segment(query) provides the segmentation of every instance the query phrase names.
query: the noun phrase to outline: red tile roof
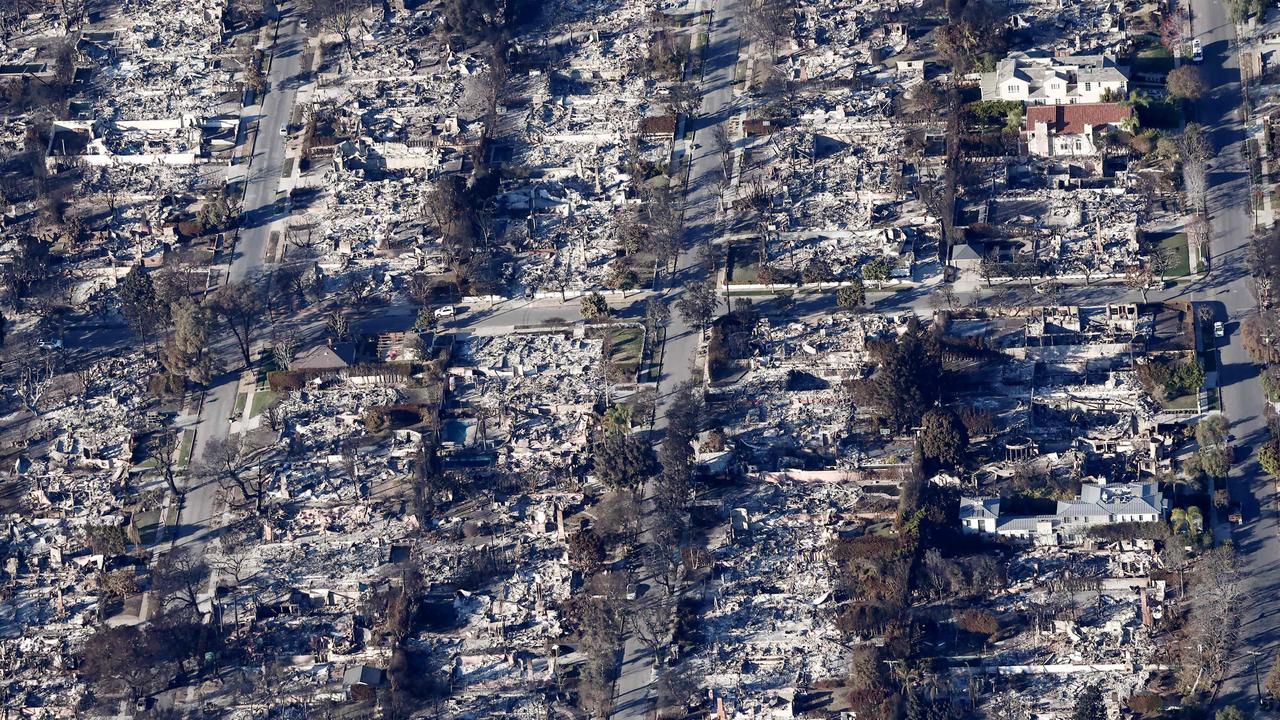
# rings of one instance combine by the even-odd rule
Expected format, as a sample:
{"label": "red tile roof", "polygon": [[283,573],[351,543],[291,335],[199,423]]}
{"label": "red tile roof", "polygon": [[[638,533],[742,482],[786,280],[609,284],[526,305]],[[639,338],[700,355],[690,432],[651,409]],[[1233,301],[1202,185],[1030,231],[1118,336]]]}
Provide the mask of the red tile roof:
{"label": "red tile roof", "polygon": [[1033,131],[1037,123],[1046,123],[1050,132],[1060,134],[1083,134],[1086,125],[1094,127],[1120,124],[1132,115],[1132,108],[1119,103],[1097,103],[1093,104],[1058,105],[1038,105],[1030,107],[1025,118],[1027,131]]}

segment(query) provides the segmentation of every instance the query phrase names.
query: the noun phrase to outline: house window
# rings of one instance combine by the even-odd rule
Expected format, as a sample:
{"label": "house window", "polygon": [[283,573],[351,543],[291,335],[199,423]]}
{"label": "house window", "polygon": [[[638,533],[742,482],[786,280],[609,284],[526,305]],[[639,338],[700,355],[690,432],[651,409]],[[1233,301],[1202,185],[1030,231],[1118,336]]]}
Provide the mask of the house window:
{"label": "house window", "polygon": [[1007,89],[1010,94],[1017,94],[1019,90],[1019,86],[1015,84],[1011,84],[1013,85],[1009,85]]}
{"label": "house window", "polygon": [[1084,82],[1084,89],[1086,92],[1091,91],[1091,84],[1090,82],[1086,82],[1085,84]]}

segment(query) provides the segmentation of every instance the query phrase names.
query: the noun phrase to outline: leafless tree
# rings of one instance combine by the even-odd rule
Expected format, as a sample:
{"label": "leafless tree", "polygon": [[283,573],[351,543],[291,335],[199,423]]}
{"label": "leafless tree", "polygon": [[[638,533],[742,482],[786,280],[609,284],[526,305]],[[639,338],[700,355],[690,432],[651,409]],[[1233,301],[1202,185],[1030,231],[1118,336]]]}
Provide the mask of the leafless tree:
{"label": "leafless tree", "polygon": [[1207,217],[1202,213],[1196,213],[1191,216],[1186,226],[1186,230],[1188,241],[1188,251],[1192,257],[1200,257],[1208,245],[1210,234],[1210,227]]}
{"label": "leafless tree", "polygon": [[246,367],[252,364],[251,349],[257,325],[260,321],[266,305],[263,287],[263,281],[259,278],[252,278],[226,284],[213,294],[208,302],[208,307],[234,336]]}
{"label": "leafless tree", "polygon": [[356,497],[361,497],[361,481],[359,469],[358,454],[358,444],[353,440],[348,440],[343,442],[340,448],[340,453],[343,469],[348,478],[352,483]]}
{"label": "leafless tree", "polygon": [[1213,155],[1213,145],[1201,126],[1195,123],[1190,123],[1184,129],[1183,133],[1179,136],[1177,145],[1181,162],[1184,188],[1188,203],[1198,212],[1203,212],[1208,188],[1207,171],[1208,163]]}
{"label": "leafless tree", "polygon": [[659,692],[664,696],[664,705],[672,705],[682,712],[686,711],[696,703],[702,695],[699,680],[699,675],[695,670],[692,664],[686,662],[663,670],[657,680]]}
{"label": "leafless tree", "polygon": [[950,283],[943,283],[935,294],[931,298],[936,307],[950,311],[954,311],[959,303],[959,298],[952,284]]}
{"label": "leafless tree", "polygon": [[333,308],[325,317],[327,328],[335,340],[342,341],[347,339],[350,333],[350,322],[346,315],[339,308]]}
{"label": "leafless tree", "polygon": [[1182,175],[1184,190],[1188,205],[1197,215],[1205,212],[1208,188],[1207,165],[1203,160],[1185,160],[1182,166]]}
{"label": "leafless tree", "polygon": [[1015,298],[1011,290],[1006,286],[1002,285],[993,289],[987,301],[988,305],[996,312],[997,316],[1003,316],[1010,312],[1015,304]]}
{"label": "leafless tree", "polygon": [[160,432],[152,442],[150,456],[155,462],[171,492],[175,496],[179,497],[183,494],[176,484],[175,472],[177,450],[179,445],[177,432],[170,429]]}
{"label": "leafless tree", "polygon": [[53,385],[54,374],[52,354],[46,354],[42,356],[28,356],[19,361],[18,380],[15,386],[15,391],[24,408],[34,415],[39,415],[42,402]]}
{"label": "leafless tree", "polygon": [[741,10],[740,23],[747,38],[762,45],[768,50],[770,58],[776,57],[780,45],[790,36],[792,15],[788,0],[746,0]]}
{"label": "leafless tree", "polygon": [[176,602],[193,610],[198,609],[200,596],[209,578],[209,568],[201,558],[188,549],[178,549],[167,554],[153,567],[153,576],[152,587],[165,602]]}
{"label": "leafless tree", "polygon": [[1148,298],[1148,294],[1152,286],[1154,278],[1151,267],[1142,265],[1133,265],[1127,271],[1125,277],[1125,285],[1131,289],[1139,291],[1142,297],[1143,302],[1146,303]]}
{"label": "leafless tree", "polygon": [[272,346],[273,359],[277,367],[283,370],[289,370],[292,364],[299,343],[297,335],[292,333],[283,333]]}
{"label": "leafless tree", "polygon": [[730,137],[725,122],[716,124],[712,132],[712,139],[717,151],[720,155],[722,174],[722,186],[727,187],[732,178],[733,166],[733,143]]}
{"label": "leafless tree", "polygon": [[641,642],[656,656],[665,644],[670,630],[673,612],[669,598],[665,597],[643,599],[631,606],[627,616],[630,629]]}
{"label": "leafless tree", "polygon": [[308,0],[307,17],[312,23],[327,32],[334,33],[340,36],[349,57],[353,58],[358,50],[357,43],[361,29],[361,15],[368,5],[361,0]]}
{"label": "leafless tree", "polygon": [[261,415],[263,423],[273,432],[280,432],[284,425],[284,414],[281,409],[279,399],[275,399],[262,408]]}
{"label": "leafless tree", "polygon": [[58,0],[60,7],[65,31],[69,34],[72,30],[80,25],[83,20],[85,13],[87,4],[87,0]]}
{"label": "leafless tree", "polygon": [[289,226],[286,230],[286,243],[299,250],[302,257],[310,257],[315,255],[320,247],[326,242],[322,234],[314,232],[312,227],[301,228]]}
{"label": "leafless tree", "polygon": [[672,85],[668,88],[669,92],[664,101],[667,111],[673,114],[691,116],[697,113],[701,105],[703,95],[697,85],[690,83],[678,83]]}
{"label": "leafless tree", "polygon": [[1158,246],[1152,248],[1148,254],[1148,263],[1151,270],[1154,274],[1158,275],[1161,286],[1165,282],[1166,274],[1173,265],[1173,258],[1169,250]]}
{"label": "leafless tree", "polygon": [[267,464],[252,461],[254,457],[261,448],[243,435],[210,440],[204,448],[203,461],[199,469],[199,474],[218,483],[223,490],[243,505],[251,505],[258,515],[265,511],[265,499],[271,477]]}

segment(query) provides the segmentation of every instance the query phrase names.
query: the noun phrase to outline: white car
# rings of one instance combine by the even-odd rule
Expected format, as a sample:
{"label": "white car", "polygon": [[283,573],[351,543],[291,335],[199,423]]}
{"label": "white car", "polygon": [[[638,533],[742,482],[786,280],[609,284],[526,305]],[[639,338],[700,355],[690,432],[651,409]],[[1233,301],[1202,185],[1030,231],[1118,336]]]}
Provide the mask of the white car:
{"label": "white car", "polygon": [[434,317],[439,318],[447,318],[455,315],[455,308],[449,304],[436,309],[433,313]]}
{"label": "white car", "polygon": [[1213,333],[1215,338],[1221,338],[1225,336],[1225,331],[1224,324],[1220,321],[1216,321],[1213,326]]}
{"label": "white car", "polygon": [[63,341],[59,337],[46,340],[41,340],[37,342],[37,347],[44,350],[59,349],[63,347]]}
{"label": "white car", "polygon": [[1192,40],[1191,49],[1192,47],[1192,53],[1191,58],[1194,63],[1201,63],[1204,58],[1201,40],[1197,38]]}
{"label": "white car", "polygon": [[281,137],[288,137],[288,128],[287,124],[282,124],[279,129],[279,133]]}

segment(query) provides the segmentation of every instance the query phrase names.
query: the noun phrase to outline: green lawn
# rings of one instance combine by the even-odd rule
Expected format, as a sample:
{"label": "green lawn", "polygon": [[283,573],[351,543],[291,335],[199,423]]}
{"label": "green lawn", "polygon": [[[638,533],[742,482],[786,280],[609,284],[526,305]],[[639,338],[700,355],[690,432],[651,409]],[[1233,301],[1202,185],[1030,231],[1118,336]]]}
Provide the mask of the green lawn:
{"label": "green lawn", "polygon": [[665,341],[666,333],[665,328],[658,328],[657,335],[648,345],[646,354],[644,371],[638,378],[638,382],[657,382],[660,372],[660,362],[661,358],[659,354]]}
{"label": "green lawn", "polygon": [[1176,102],[1167,100],[1161,101],[1152,100],[1148,106],[1144,107],[1140,105],[1135,108],[1139,119],[1140,128],[1152,128],[1169,130],[1181,128],[1184,118],[1181,106]]}
{"label": "green lawn", "polygon": [[189,429],[183,431],[179,446],[177,464],[178,467],[186,467],[189,463],[196,431]]}
{"label": "green lawn", "polygon": [[268,387],[268,374],[275,371],[282,370],[277,364],[274,352],[268,349],[264,349],[259,351],[257,364],[255,370],[256,389],[261,390]]}
{"label": "green lawn", "polygon": [[1166,277],[1173,278],[1183,277],[1190,274],[1190,268],[1187,235],[1184,233],[1163,234],[1159,239],[1161,249],[1168,253],[1171,261],[1170,267],[1166,272]]}
{"label": "green lawn", "polygon": [[728,254],[728,281],[729,285],[738,284],[753,284],[759,282],[758,277],[759,273],[758,254],[756,248],[743,245],[730,246]]}
{"label": "green lawn", "polygon": [[246,405],[248,398],[247,393],[238,393],[236,399],[233,410],[233,417],[237,417],[241,416]]}
{"label": "green lawn", "polygon": [[1131,62],[1131,70],[1135,73],[1166,73],[1174,68],[1174,59],[1170,52],[1161,46],[1158,46],[1142,50],[1135,54]]}
{"label": "green lawn", "polygon": [[1220,388],[1212,388],[1207,392],[1208,400],[1208,407],[1203,409],[1207,412],[1221,410],[1221,392]]}
{"label": "green lawn", "polygon": [[141,545],[145,546],[149,546],[155,542],[160,527],[161,511],[157,508],[137,513],[134,518],[134,522],[138,528]]}
{"label": "green lawn", "polygon": [[254,394],[248,417],[252,418],[258,415],[269,405],[275,401],[278,396],[277,393],[270,391],[259,391]]}
{"label": "green lawn", "polygon": [[1198,393],[1189,393],[1167,400],[1159,401],[1162,407],[1169,410],[1193,410],[1198,408]]}
{"label": "green lawn", "polygon": [[613,333],[613,344],[610,357],[611,361],[629,376],[634,376],[638,368],[643,347],[644,331],[640,328],[623,328]]}
{"label": "green lawn", "polygon": [[1157,244],[1169,257],[1170,265],[1164,274],[1165,279],[1176,279],[1190,276],[1190,263],[1187,237],[1185,233],[1158,232],[1147,234],[1146,239],[1150,244]]}

